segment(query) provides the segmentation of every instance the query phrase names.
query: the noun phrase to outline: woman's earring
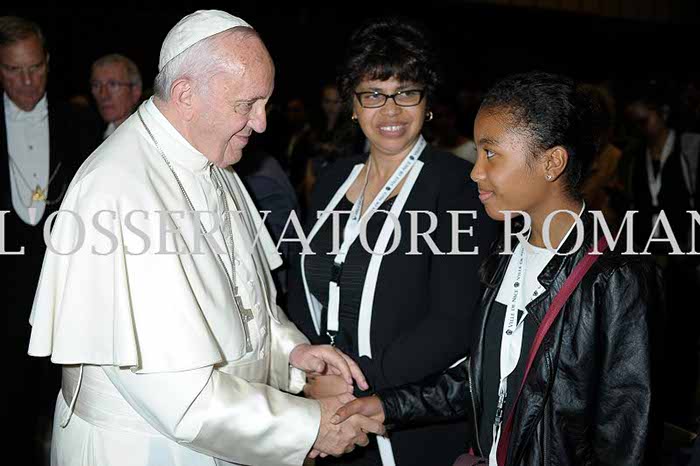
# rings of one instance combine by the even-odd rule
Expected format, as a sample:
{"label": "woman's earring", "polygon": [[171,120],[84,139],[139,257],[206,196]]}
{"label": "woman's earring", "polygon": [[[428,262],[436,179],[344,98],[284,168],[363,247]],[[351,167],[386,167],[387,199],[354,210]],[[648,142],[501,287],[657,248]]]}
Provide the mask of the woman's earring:
{"label": "woman's earring", "polygon": [[549,182],[550,180],[551,182],[552,176],[551,174],[547,174],[546,177],[546,178]]}
{"label": "woman's earring", "polygon": [[428,111],[426,114],[425,121],[429,122],[432,121],[432,120],[434,116],[432,111]]}
{"label": "woman's earring", "polygon": [[358,121],[358,117],[356,115],[352,115],[351,117],[351,121],[354,123],[357,123]]}

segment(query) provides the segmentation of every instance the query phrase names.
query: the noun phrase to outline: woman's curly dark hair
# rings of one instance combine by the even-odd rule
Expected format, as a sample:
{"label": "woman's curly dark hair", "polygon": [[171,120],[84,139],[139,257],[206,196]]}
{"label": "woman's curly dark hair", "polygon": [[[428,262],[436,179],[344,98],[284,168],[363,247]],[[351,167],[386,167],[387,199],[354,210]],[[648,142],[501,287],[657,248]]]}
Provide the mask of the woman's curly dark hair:
{"label": "woman's curly dark hair", "polygon": [[425,86],[428,98],[433,94],[439,81],[439,75],[436,55],[429,40],[424,31],[409,21],[392,18],[369,21],[354,31],[350,37],[344,61],[340,67],[338,83],[341,94],[345,99],[350,100],[357,85],[365,79],[376,80],[387,80],[393,77],[400,81],[412,81]]}
{"label": "woman's curly dark hair", "polygon": [[530,140],[531,155],[535,157],[542,152],[556,146],[564,147],[570,155],[564,174],[569,195],[577,199],[581,198],[581,186],[589,172],[592,161],[600,149],[599,144],[600,139],[595,126],[595,106],[589,94],[577,86],[572,79],[559,75],[534,71],[510,76],[497,83],[486,94],[481,104],[480,111],[504,110],[517,131],[525,134]]}

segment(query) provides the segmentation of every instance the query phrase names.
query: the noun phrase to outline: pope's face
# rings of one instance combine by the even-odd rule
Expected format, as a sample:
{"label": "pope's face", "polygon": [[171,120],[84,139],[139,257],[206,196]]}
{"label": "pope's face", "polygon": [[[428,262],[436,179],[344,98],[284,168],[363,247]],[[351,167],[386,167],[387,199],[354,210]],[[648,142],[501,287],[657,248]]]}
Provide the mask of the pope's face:
{"label": "pope's face", "polygon": [[0,83],[11,101],[19,108],[24,111],[32,111],[45,94],[48,74],[48,57],[38,37],[31,36],[0,48]]}
{"label": "pope's face", "polygon": [[266,115],[265,106],[272,93],[274,85],[274,66],[268,52],[258,37],[250,37],[243,39],[234,36],[235,41],[230,42],[227,37],[222,40],[223,47],[230,43],[238,51],[235,56],[236,67],[215,74],[208,82],[204,89],[199,91],[195,100],[194,118],[191,123],[193,143],[210,161],[220,167],[232,165],[240,160],[243,150],[253,132],[262,133],[266,128]]}

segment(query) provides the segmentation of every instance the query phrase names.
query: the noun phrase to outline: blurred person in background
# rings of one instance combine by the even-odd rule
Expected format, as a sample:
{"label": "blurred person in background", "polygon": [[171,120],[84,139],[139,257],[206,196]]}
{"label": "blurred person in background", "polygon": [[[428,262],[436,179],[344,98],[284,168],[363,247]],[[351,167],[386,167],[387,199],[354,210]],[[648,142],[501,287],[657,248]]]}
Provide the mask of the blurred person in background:
{"label": "blurred person in background", "polygon": [[[444,97],[432,105],[434,116],[431,126],[431,132],[433,139],[431,143],[437,148],[451,153],[457,156],[474,164],[476,160],[476,146],[474,141],[461,132],[458,123],[457,105],[453,98]],[[470,126],[474,122],[469,122]]]}
{"label": "blurred person in background", "polygon": [[600,86],[588,85],[581,85],[581,91],[589,95],[594,109],[593,118],[594,130],[600,139],[598,144],[599,152],[595,156],[590,167],[590,171],[585,180],[582,187],[583,196],[589,209],[602,211],[608,224],[615,225],[619,222],[620,206],[623,188],[622,181],[618,172],[622,151],[612,143],[612,138],[615,127],[615,103],[609,92]]}
{"label": "blurred person in background", "polygon": [[307,162],[306,171],[301,190],[304,196],[304,206],[309,204],[312,190],[317,180],[326,169],[339,159],[363,152],[365,139],[357,125],[350,118],[351,111],[347,103],[343,101],[335,84],[327,84],[322,87],[321,94],[320,116],[312,122],[309,138],[310,157]]}
{"label": "blurred person in background", "polygon": [[[640,249],[646,248],[663,268],[667,301],[665,316],[666,337],[664,377],[668,385],[673,387],[672,395],[665,398],[665,419],[678,426],[693,431],[698,428],[696,405],[699,355],[698,351],[700,316],[695,312],[688,312],[688,303],[695,302],[694,292],[700,287],[698,256],[674,255],[672,245],[667,241],[657,241],[669,235],[657,224],[661,210],[665,213],[674,236],[683,253],[691,249],[691,216],[686,211],[696,210],[698,161],[700,157],[700,134],[678,130],[673,104],[673,94],[665,83],[653,81],[634,93],[625,106],[625,114],[635,140],[625,155],[630,166],[627,193],[630,201],[629,209],[639,211],[634,217],[635,242]],[[699,238],[695,238],[697,248]]]}
{"label": "blurred person in background", "polygon": [[93,64],[91,69],[90,88],[100,116],[106,125],[102,137],[106,138],[110,135],[131,115],[142,96],[142,81],[140,71],[134,62],[127,57],[119,54],[110,54],[97,59]]}

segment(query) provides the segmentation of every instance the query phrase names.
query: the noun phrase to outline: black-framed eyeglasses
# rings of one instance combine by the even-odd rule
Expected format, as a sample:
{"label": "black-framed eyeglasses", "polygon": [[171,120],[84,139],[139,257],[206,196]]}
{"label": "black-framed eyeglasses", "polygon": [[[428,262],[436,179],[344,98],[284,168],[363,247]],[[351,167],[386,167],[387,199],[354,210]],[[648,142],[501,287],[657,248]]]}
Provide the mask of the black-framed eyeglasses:
{"label": "black-framed eyeglasses", "polygon": [[100,92],[103,86],[111,93],[115,93],[119,91],[121,87],[132,87],[136,84],[130,82],[124,81],[118,81],[114,80],[102,81],[94,80],[90,82],[91,90],[94,92]]}
{"label": "black-framed eyeglasses", "polygon": [[358,101],[363,108],[376,108],[383,107],[386,103],[388,99],[392,99],[397,106],[404,107],[411,107],[420,104],[425,94],[425,89],[411,89],[402,91],[389,95],[374,91],[364,92],[356,92],[355,95]]}

